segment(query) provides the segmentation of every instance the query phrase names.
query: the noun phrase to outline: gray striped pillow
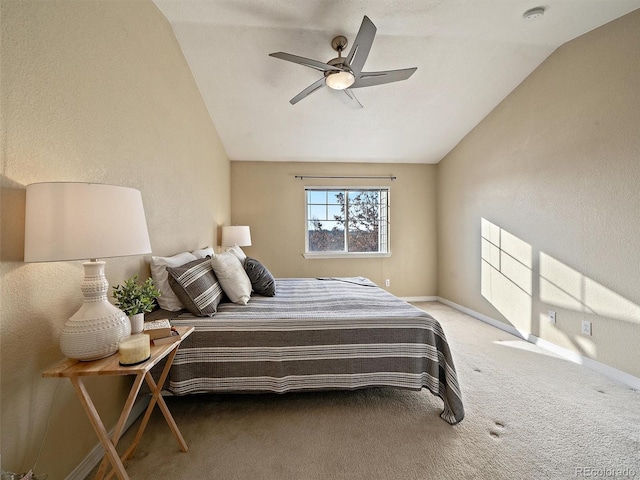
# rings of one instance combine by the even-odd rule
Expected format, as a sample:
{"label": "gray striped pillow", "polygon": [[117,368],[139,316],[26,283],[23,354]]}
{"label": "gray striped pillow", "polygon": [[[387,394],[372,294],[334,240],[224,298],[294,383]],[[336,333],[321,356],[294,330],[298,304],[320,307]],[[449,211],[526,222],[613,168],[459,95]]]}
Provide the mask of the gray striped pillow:
{"label": "gray striped pillow", "polygon": [[210,257],[202,259],[198,259],[179,267],[166,267],[169,274],[169,283],[176,295],[189,311],[193,314],[199,316],[211,316],[216,313],[218,305],[222,299],[224,294],[222,289],[215,275],[211,264]]}

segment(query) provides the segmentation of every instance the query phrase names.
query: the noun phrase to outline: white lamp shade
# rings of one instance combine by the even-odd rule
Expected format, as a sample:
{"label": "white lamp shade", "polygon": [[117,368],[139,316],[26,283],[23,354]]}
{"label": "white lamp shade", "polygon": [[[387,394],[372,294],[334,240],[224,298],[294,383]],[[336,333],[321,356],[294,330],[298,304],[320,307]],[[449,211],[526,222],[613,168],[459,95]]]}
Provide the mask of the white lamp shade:
{"label": "white lamp shade", "polygon": [[232,246],[237,245],[241,247],[244,246],[251,246],[250,226],[222,226],[222,235],[221,246]]}
{"label": "white lamp shade", "polygon": [[26,188],[25,243],[24,262],[37,262],[94,259],[152,253],[143,206],[141,193],[135,189],[111,185],[88,183],[55,182],[30,184]]}

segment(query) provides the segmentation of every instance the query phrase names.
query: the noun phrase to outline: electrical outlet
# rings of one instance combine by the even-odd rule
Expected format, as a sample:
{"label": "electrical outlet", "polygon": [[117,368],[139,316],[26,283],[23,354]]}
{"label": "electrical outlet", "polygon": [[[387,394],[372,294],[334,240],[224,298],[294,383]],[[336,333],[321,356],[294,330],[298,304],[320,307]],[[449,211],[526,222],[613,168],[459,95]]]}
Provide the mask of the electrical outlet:
{"label": "electrical outlet", "polygon": [[548,318],[550,323],[552,324],[556,324],[556,312],[554,311],[549,310],[548,313]]}
{"label": "electrical outlet", "polygon": [[385,285],[386,287],[390,287],[390,279],[386,279],[385,281]]}
{"label": "electrical outlet", "polygon": [[581,332],[583,335],[590,336],[592,335],[592,326],[591,322],[586,320],[582,320],[581,327]]}

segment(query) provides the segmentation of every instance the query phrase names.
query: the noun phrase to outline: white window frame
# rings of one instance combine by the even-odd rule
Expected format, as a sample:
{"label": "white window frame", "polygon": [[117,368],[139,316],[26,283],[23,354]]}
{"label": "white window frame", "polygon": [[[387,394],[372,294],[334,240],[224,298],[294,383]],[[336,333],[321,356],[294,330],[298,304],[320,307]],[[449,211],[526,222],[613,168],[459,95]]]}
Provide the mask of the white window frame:
{"label": "white window frame", "polygon": [[[388,186],[305,186],[304,191],[304,196],[305,218],[304,224],[305,230],[304,234],[305,242],[305,253],[302,255],[307,259],[323,259],[368,258],[383,258],[391,256],[390,214],[391,204],[390,197],[392,189]],[[365,191],[369,190],[376,191],[385,191],[387,196],[386,221],[386,232],[379,231],[379,235],[382,236],[386,234],[387,240],[386,244],[387,248],[387,252],[375,252],[321,251],[309,251],[309,215],[308,196],[307,192],[311,190],[324,191],[343,191],[346,193],[349,191]],[[345,246],[347,245],[345,238]]]}

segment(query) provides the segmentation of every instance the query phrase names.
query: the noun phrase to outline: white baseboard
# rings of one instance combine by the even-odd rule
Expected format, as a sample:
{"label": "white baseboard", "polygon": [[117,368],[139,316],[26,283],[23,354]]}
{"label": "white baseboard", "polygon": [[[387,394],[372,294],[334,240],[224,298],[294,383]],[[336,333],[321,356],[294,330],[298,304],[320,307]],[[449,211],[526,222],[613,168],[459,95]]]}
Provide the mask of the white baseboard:
{"label": "white baseboard", "polygon": [[[104,455],[104,450],[99,442],[96,445],[80,464],[66,477],[66,480],[85,480],[92,471],[99,463]],[[140,399],[135,403],[130,415],[125,424],[124,431],[128,429],[146,409],[150,400],[150,395],[140,396]],[[111,436],[113,429],[108,433]]]}
{"label": "white baseboard", "polygon": [[431,302],[438,301],[440,297],[434,296],[419,296],[417,297],[399,297],[403,300],[410,303],[413,302]]}
{"label": "white baseboard", "polygon": [[613,380],[623,384],[640,392],[640,378],[634,376],[610,366],[589,358],[531,334],[520,330],[510,325],[480,313],[441,297],[436,297],[438,301],[472,317],[484,322],[504,331],[550,351],[574,363],[579,364],[597,372]]}

